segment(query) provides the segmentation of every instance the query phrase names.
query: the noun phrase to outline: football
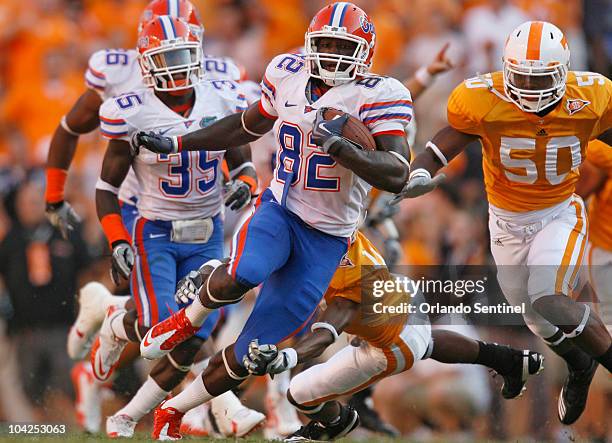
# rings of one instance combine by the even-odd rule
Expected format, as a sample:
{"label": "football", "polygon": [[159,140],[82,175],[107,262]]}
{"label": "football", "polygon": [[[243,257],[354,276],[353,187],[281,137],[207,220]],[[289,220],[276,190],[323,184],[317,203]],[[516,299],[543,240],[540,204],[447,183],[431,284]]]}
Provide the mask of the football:
{"label": "football", "polygon": [[[350,115],[343,129],[342,136],[357,144],[366,150],[376,150],[376,143],[368,128],[358,119]],[[344,112],[331,108],[325,111],[324,116],[325,120],[332,120],[335,116],[344,114]]]}

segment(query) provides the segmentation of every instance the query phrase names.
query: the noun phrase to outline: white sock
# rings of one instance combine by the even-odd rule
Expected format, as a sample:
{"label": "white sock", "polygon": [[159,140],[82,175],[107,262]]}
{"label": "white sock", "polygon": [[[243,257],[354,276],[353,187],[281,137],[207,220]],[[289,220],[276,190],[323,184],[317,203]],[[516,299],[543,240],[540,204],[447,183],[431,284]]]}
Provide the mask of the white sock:
{"label": "white sock", "polygon": [[128,312],[124,310],[120,310],[110,321],[110,328],[117,338],[127,341],[131,341],[128,336],[126,332],[124,322],[124,318],[127,313]]}
{"label": "white sock", "polygon": [[112,296],[105,298],[105,309],[106,309],[111,306],[115,306],[122,309],[125,309],[125,306],[130,299],[132,297],[128,296],[122,296],[112,295]]}
{"label": "white sock", "polygon": [[193,363],[190,370],[191,374],[196,377],[198,376],[207,368],[210,361],[210,357],[208,357],[204,359]]}
{"label": "white sock", "polygon": [[268,396],[275,400],[279,398],[285,397],[286,393],[289,388],[290,382],[290,371],[285,371],[276,375],[273,379],[268,376],[267,379],[267,392]]}
{"label": "white sock", "polygon": [[235,414],[239,410],[243,409],[244,407],[236,395],[230,390],[217,397],[213,398],[210,402],[212,411],[215,416],[226,416],[231,419]]}
{"label": "white sock", "polygon": [[202,325],[206,319],[215,309],[210,309],[203,306],[199,298],[200,297],[196,297],[192,303],[186,307],[185,313],[187,317],[191,323],[194,327],[198,327]]}
{"label": "white sock", "polygon": [[161,403],[167,396],[169,392],[164,390],[149,376],[145,382],[138,391],[129,403],[116,413],[115,415],[119,415],[123,414],[128,416],[137,421],[138,421]]}
{"label": "white sock", "polygon": [[181,412],[185,412],[199,405],[211,400],[214,396],[209,393],[206,389],[201,375],[198,375],[184,390],[174,397],[164,403],[164,408],[171,407],[176,409]]}

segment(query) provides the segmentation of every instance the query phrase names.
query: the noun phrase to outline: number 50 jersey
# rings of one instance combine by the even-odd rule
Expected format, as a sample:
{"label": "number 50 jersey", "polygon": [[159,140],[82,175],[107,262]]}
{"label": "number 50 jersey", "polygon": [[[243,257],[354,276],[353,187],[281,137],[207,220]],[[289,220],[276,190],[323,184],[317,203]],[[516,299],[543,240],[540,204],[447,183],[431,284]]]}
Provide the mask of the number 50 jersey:
{"label": "number 50 jersey", "polygon": [[612,82],[601,75],[588,72],[569,72],[565,95],[551,112],[542,117],[519,110],[514,104],[503,99],[489,89],[493,88],[503,96],[502,72],[495,73],[466,80],[454,90],[449,98],[447,111],[449,124],[459,131],[480,136],[483,149],[483,166],[486,190],[490,204],[501,209],[514,212],[522,212],[544,209],[566,200],[573,194],[578,176],[578,168],[584,159],[587,143],[608,129],[612,124]]}
{"label": "number 50 jersey", "polygon": [[322,152],[311,140],[314,119],[319,108],[328,107],[343,111],[361,120],[370,130],[372,135],[391,134],[405,136],[405,129],[412,117],[412,103],[409,91],[398,81],[389,77],[370,76],[332,88],[312,104],[306,99],[306,87],[310,78],[306,70],[303,58],[295,54],[283,54],[274,58],[268,66],[262,81],[262,93],[260,110],[264,115],[277,119],[273,129],[277,146],[276,166],[270,187],[276,199],[308,224],[328,234],[346,237],[350,236],[356,228],[363,208],[363,202],[371,187],[350,170],[338,164],[327,154]]}
{"label": "number 50 jersey", "polygon": [[[211,217],[222,211],[221,178],[220,167],[225,151],[189,151],[161,156],[143,148],[134,159],[132,165],[139,183],[140,194],[137,206],[140,214],[150,220],[184,220]],[[246,109],[246,99],[238,90],[237,84],[229,80],[213,80],[194,85],[195,103],[188,117],[183,117],[169,108],[157,97],[152,89],[143,89],[106,100],[100,110],[101,129],[106,138],[123,140],[129,143],[133,134],[139,131],[151,131],[164,135],[182,135],[208,125],[226,116]]]}

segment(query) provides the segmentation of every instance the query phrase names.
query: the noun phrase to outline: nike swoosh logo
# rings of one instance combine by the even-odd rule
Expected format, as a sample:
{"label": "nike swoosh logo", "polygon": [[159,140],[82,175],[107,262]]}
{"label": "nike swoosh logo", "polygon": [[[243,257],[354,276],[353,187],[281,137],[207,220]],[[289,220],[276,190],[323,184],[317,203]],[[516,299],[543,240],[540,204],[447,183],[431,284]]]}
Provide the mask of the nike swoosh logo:
{"label": "nike swoosh logo", "polygon": [[328,130],[326,126],[326,123],[322,123],[320,124],[320,128],[321,128],[327,132],[327,133],[331,134],[331,131]]}
{"label": "nike swoosh logo", "polygon": [[297,104],[293,104],[288,102],[287,100],[285,103],[285,107],[293,107],[297,106]]}
{"label": "nike swoosh logo", "polygon": [[97,363],[98,373],[101,379],[106,379],[108,376],[108,372],[105,372],[102,367],[102,363],[101,358],[98,353],[96,356]]}
{"label": "nike swoosh logo", "polygon": [[172,129],[173,128],[167,128],[169,129],[161,130],[158,131],[159,135],[164,135]]}
{"label": "nike swoosh logo", "polygon": [[150,233],[149,238],[153,239],[155,238],[159,238],[167,236],[167,234],[151,234]]}
{"label": "nike swoosh logo", "polygon": [[143,342],[145,347],[148,347],[152,345],[153,343],[148,341],[148,335],[149,334],[145,335]]}
{"label": "nike swoosh logo", "polygon": [[83,333],[77,329],[75,327],[75,332],[79,338],[84,338],[84,333]]}

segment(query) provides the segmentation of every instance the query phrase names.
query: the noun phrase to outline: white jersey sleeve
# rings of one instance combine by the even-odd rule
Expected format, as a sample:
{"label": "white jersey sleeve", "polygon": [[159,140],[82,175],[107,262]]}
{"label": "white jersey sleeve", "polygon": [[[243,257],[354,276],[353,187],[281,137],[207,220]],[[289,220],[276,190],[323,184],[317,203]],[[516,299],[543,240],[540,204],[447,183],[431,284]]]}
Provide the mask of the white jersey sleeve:
{"label": "white jersey sleeve", "polygon": [[142,105],[142,97],[137,93],[129,93],[124,95],[107,99],[102,105],[99,112],[100,124],[100,131],[103,137],[110,140],[118,139],[130,142],[130,138],[135,129],[129,124],[128,119],[130,115],[134,114],[136,108]]}
{"label": "white jersey sleeve", "polygon": [[[272,59],[266,69],[261,82],[261,101],[260,110],[266,116],[270,118],[277,118],[278,116],[276,100],[277,90],[282,83],[286,79],[292,74],[296,72],[297,65],[295,64],[302,59],[295,55],[291,56],[287,54],[282,54]],[[303,65],[298,68],[303,68]]]}
{"label": "white jersey sleeve", "polygon": [[211,80],[215,80],[224,79],[239,82],[242,76],[241,70],[234,60],[229,57],[218,57],[206,55],[203,61],[203,65],[206,79]]}
{"label": "white jersey sleeve", "polygon": [[413,117],[413,107],[411,95],[408,89],[400,82],[394,78],[386,77],[371,77],[358,82],[367,88],[371,85],[370,89],[363,97],[364,102],[359,109],[359,118],[366,125],[373,135],[390,134],[400,135],[405,132],[409,124]]}
{"label": "white jersey sleeve", "polygon": [[105,49],[96,52],[90,57],[85,75],[85,82],[87,87],[96,91],[105,100],[111,97],[139,88],[143,86],[141,72],[138,60],[138,53],[134,50],[112,49]]}

